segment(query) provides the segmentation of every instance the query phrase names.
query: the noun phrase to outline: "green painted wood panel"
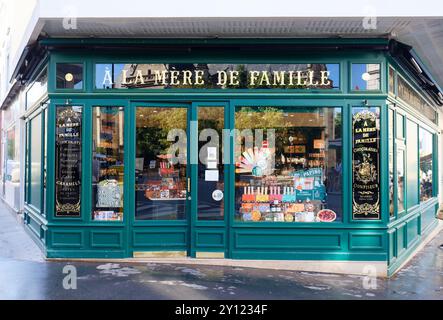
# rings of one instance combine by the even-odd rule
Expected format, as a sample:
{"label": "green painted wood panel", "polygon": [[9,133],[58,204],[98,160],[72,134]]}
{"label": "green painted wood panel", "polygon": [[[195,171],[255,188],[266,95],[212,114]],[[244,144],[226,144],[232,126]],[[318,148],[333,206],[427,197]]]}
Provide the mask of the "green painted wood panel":
{"label": "green painted wood panel", "polygon": [[385,243],[385,237],[384,233],[380,233],[371,232],[361,233],[349,232],[349,250],[383,250]]}

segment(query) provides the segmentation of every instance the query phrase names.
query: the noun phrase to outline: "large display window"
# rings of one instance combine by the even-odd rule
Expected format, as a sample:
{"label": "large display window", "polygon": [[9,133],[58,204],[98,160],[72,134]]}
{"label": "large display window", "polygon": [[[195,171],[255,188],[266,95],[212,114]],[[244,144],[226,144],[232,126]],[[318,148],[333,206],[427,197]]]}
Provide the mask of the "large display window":
{"label": "large display window", "polygon": [[325,222],[342,221],[342,115],[341,108],[315,107],[237,107],[235,111],[236,144],[235,151],[236,164],[235,179],[235,219],[239,221],[264,222]]}
{"label": "large display window", "polygon": [[30,135],[31,148],[30,159],[31,168],[30,177],[30,192],[29,203],[35,207],[40,212],[42,205],[42,186],[41,182],[42,166],[42,151],[41,147],[42,143],[42,116],[43,115],[39,114],[30,121],[31,134]]}
{"label": "large display window", "polygon": [[394,146],[394,125],[395,121],[394,116],[394,110],[389,108],[388,115],[389,120],[388,133],[388,138],[389,142],[388,146],[389,150],[388,152],[389,156],[389,214],[391,218],[395,216],[394,195],[394,151],[395,153]]}
{"label": "large display window", "polygon": [[396,116],[396,140],[397,156],[396,161],[397,173],[396,171],[397,177],[397,214],[401,214],[405,212],[405,199],[406,183],[405,179],[406,155],[405,125],[404,124],[405,120],[405,116],[401,114],[397,113]]}
{"label": "large display window", "polygon": [[136,196],[135,203],[135,214],[136,220],[186,220],[187,174],[187,153],[186,144],[187,108],[163,107],[136,107],[136,148],[135,171],[135,192]]}
{"label": "large display window", "polygon": [[406,181],[405,185],[406,193],[406,210],[408,210],[419,204],[419,174],[418,166],[419,168],[418,145],[418,124],[407,117],[406,122],[406,148],[405,153],[406,163],[405,170],[407,174],[405,175]]}
{"label": "large display window", "polygon": [[419,158],[420,174],[420,201],[422,202],[427,200],[433,197],[433,135],[428,131],[420,127],[419,132],[419,152],[420,160]]}
{"label": "large display window", "polygon": [[405,152],[404,148],[402,148],[398,147],[397,154],[397,211],[399,214],[405,211]]}
{"label": "large display window", "polygon": [[116,107],[108,106],[104,107],[96,106],[93,109],[93,133],[92,137],[93,143],[92,147],[93,149],[92,160],[93,158],[92,193],[93,220],[108,221],[119,221],[123,220],[123,194],[124,172],[124,155],[123,132],[124,113],[122,107]]}

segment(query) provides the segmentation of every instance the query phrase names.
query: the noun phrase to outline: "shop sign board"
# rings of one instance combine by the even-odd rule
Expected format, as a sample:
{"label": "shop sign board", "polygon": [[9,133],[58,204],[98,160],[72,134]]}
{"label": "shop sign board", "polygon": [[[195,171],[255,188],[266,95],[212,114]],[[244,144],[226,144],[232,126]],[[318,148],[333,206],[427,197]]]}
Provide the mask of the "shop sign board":
{"label": "shop sign board", "polygon": [[274,88],[287,89],[339,89],[339,63],[323,64],[318,63],[310,64],[211,64],[197,63],[141,64],[137,63],[111,64],[95,64],[95,89],[184,89],[188,88],[199,89],[270,89]]}
{"label": "shop sign board", "polygon": [[353,219],[363,219],[376,220],[380,219],[380,180],[379,137],[379,118],[374,108],[359,110],[353,114],[353,143],[352,147],[353,171],[353,182],[352,186],[353,190],[352,194],[353,200]]}
{"label": "shop sign board", "polygon": [[81,161],[82,145],[81,141],[82,121],[82,107],[68,106],[66,107],[57,107],[56,134],[56,149],[55,202],[55,217],[80,217],[81,197]]}

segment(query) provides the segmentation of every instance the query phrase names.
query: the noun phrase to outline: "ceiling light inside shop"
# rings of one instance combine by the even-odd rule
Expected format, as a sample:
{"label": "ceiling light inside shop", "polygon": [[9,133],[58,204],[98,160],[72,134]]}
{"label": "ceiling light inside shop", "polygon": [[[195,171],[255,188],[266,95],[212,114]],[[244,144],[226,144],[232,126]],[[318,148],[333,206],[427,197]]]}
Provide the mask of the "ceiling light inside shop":
{"label": "ceiling light inside shop", "polygon": [[73,77],[74,78],[72,74],[70,73],[66,73],[65,75],[65,79],[68,83],[69,82],[73,81]]}

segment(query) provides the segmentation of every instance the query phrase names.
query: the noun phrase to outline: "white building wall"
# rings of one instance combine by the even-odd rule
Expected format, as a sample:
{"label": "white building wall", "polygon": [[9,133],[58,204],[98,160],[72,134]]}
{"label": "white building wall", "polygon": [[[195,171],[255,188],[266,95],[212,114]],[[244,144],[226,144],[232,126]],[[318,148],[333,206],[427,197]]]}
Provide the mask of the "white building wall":
{"label": "white building wall", "polygon": [[0,102],[3,102],[5,96],[12,85],[9,81],[14,70],[16,64],[21,54],[24,41],[24,35],[35,8],[38,0],[0,0],[0,70],[1,78],[0,83]]}
{"label": "white building wall", "polygon": [[[24,140],[24,122],[19,118],[23,111],[24,99],[24,94],[19,94],[7,109],[2,111],[2,128],[1,132],[2,142],[2,166],[0,169],[0,197],[14,210],[19,211],[23,208],[23,204],[24,178],[24,151],[23,149],[25,145]],[[8,138],[8,133],[13,133],[13,139]]]}
{"label": "white building wall", "polygon": [[[2,110],[1,125],[1,155],[2,159],[0,169],[0,197],[6,201],[13,209],[19,211],[23,208],[24,164],[23,158],[24,152],[24,123],[20,118],[25,109],[24,102],[24,94],[20,93],[9,106],[8,110]],[[0,0],[0,103],[2,103],[6,97],[14,82],[10,80],[18,60],[22,52],[25,41],[24,37],[38,0]],[[8,145],[7,134],[9,132],[14,131],[14,160],[7,160],[8,150]],[[17,168],[15,162],[19,163]]]}

